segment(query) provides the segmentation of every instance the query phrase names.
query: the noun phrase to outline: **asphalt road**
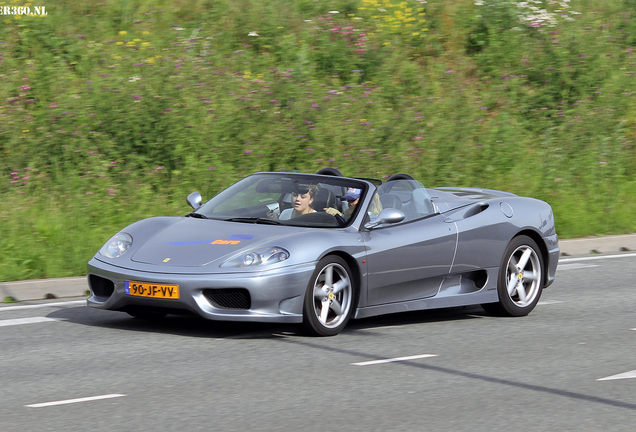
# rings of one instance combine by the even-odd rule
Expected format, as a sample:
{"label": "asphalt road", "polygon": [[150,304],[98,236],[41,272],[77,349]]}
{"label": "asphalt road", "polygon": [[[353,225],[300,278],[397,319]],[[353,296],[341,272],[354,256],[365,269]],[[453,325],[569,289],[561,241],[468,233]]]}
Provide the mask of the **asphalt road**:
{"label": "asphalt road", "polygon": [[561,260],[555,284],[545,291],[537,309],[525,318],[497,318],[486,315],[479,306],[394,315],[351,322],[342,334],[331,338],[302,337],[293,326],[215,323],[187,317],[170,317],[155,323],[132,319],[125,314],[87,308],[81,298],[0,305],[0,431],[261,431],[575,431],[633,431],[636,426],[636,322],[636,253]]}

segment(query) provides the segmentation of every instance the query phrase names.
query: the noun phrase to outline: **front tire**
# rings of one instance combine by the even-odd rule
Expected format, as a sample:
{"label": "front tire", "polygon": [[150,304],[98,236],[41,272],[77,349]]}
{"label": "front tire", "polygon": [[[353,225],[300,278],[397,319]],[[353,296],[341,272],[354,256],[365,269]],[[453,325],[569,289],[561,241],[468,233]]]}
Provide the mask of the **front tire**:
{"label": "front tire", "polygon": [[544,277],[543,271],[544,267],[543,258],[535,241],[526,236],[518,236],[511,241],[504,254],[499,271],[497,288],[499,299],[498,303],[485,304],[481,306],[491,314],[517,317],[528,315],[535,307],[541,296]]}
{"label": "front tire", "polygon": [[337,256],[327,256],[318,263],[308,285],[305,297],[303,311],[303,324],[305,331],[309,334],[317,336],[332,336],[338,334],[346,325],[352,314],[354,302],[354,283],[351,271],[347,263],[341,258]]}

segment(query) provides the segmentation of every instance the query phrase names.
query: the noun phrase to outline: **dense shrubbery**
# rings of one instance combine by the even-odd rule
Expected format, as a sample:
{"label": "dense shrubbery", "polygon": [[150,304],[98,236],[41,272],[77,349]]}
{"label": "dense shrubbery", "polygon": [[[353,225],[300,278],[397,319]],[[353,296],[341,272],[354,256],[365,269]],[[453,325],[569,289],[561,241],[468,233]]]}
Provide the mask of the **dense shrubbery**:
{"label": "dense shrubbery", "polygon": [[107,1],[47,2],[47,17],[5,16],[0,32],[0,180],[1,208],[0,280],[82,274],[86,260],[116,229],[147,215],[185,213],[184,195],[197,189],[207,197],[252,171],[297,170],[310,172],[333,165],[346,174],[382,178],[397,172],[409,172],[431,186],[456,185],[502,189],[547,200],[555,209],[559,233],[565,237],[635,231],[636,135],[635,73],[636,21],[633,0],[458,1],[382,0]]}

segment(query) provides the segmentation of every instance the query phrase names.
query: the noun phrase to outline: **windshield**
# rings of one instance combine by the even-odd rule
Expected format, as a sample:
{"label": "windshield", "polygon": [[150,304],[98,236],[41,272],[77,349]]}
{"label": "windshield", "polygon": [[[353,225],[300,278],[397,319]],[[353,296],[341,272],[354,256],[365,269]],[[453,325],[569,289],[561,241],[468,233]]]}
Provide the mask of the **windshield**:
{"label": "windshield", "polygon": [[354,219],[358,209],[357,203],[363,201],[367,187],[365,183],[348,178],[286,173],[258,173],[241,180],[212,198],[193,213],[212,219],[249,223],[263,223],[315,227],[341,227],[347,225]]}

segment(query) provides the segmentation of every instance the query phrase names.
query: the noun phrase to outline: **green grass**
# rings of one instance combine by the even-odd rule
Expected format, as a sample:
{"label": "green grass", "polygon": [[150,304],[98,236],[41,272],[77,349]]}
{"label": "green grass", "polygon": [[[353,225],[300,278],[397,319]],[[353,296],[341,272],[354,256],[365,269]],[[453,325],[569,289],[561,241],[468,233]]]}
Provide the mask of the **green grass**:
{"label": "green grass", "polygon": [[197,189],[207,198],[251,172],[274,170],[314,171],[332,165],[347,175],[385,178],[397,172],[408,172],[429,186],[461,186],[494,188],[543,199],[553,206],[560,238],[634,232],[636,228],[636,64],[636,3],[632,0],[571,0],[568,18],[555,14],[555,26],[531,27],[532,17],[507,1],[427,1],[343,0],[143,1],[107,0],[82,2],[48,1],[46,17],[5,17],[0,32],[0,241],[0,281],[80,275],[94,252],[116,231],[139,219],[156,215],[184,215],[188,210],[184,196]]}

